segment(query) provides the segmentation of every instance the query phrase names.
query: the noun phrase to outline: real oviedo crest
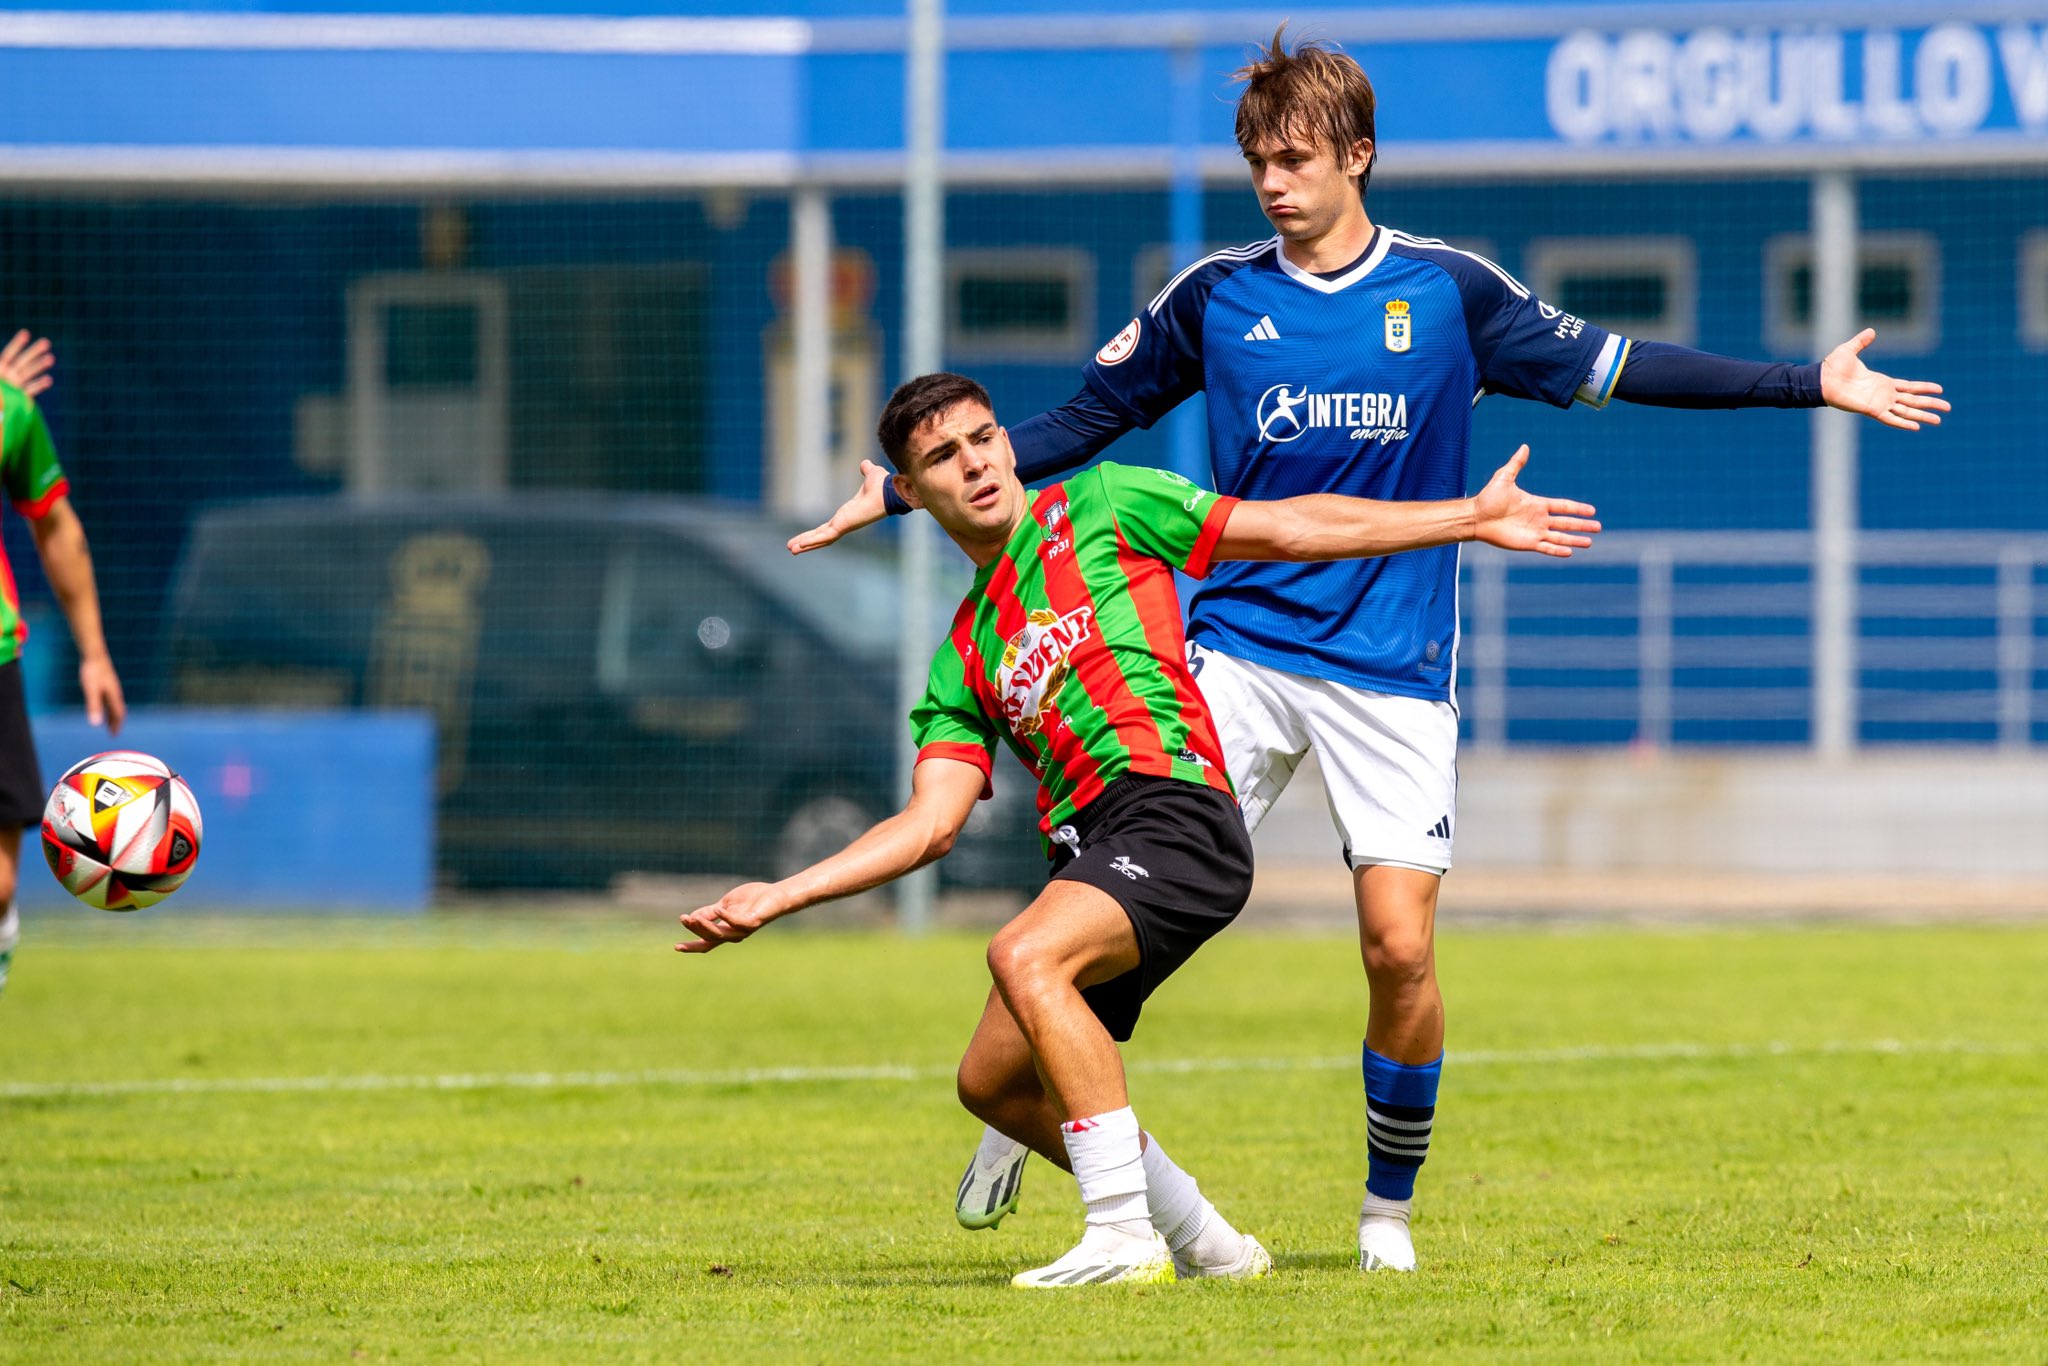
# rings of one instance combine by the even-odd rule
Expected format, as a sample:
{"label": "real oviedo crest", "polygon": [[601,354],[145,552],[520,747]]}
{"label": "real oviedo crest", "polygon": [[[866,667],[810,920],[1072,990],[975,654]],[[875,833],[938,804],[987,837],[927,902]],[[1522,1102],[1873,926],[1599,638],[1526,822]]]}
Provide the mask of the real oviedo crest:
{"label": "real oviedo crest", "polygon": [[1385,305],[1384,333],[1386,349],[1395,353],[1404,353],[1410,350],[1413,337],[1412,330],[1411,307],[1407,300],[1392,300]]}

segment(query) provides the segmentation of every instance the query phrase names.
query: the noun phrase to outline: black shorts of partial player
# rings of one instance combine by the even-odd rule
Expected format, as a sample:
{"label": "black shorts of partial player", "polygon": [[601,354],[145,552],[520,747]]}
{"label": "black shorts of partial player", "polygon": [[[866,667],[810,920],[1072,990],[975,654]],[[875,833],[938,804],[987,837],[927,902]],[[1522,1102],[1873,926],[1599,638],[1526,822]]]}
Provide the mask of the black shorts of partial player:
{"label": "black shorts of partial player", "polygon": [[1129,917],[1141,952],[1140,966],[1115,978],[1083,989],[1083,998],[1116,1041],[1129,1040],[1145,1000],[1204,944],[1231,923],[1249,899],[1253,870],[1252,842],[1234,799],[1215,789],[1169,778],[1128,774],[1115,780],[1052,835],[1055,852],[1050,879],[1084,883],[1111,896]]}

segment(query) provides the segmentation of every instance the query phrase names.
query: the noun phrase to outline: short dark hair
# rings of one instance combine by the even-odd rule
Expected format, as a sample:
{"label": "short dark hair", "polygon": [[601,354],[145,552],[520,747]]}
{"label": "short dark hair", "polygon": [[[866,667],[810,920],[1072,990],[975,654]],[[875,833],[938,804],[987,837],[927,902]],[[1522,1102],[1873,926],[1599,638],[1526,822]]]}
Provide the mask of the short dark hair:
{"label": "short dark hair", "polygon": [[896,389],[881,414],[877,428],[877,439],[886,457],[898,472],[904,472],[912,435],[921,426],[959,403],[973,401],[994,411],[987,389],[974,380],[951,372],[936,372],[914,378]]}
{"label": "short dark hair", "polygon": [[1248,154],[1259,141],[1308,137],[1333,149],[1341,161],[1359,139],[1374,143],[1365,172],[1356,179],[1362,199],[1378,156],[1375,134],[1376,98],[1370,82],[1357,62],[1332,45],[1321,41],[1299,41],[1289,50],[1283,21],[1268,47],[1233,76],[1247,87],[1237,105],[1235,133],[1241,149]]}

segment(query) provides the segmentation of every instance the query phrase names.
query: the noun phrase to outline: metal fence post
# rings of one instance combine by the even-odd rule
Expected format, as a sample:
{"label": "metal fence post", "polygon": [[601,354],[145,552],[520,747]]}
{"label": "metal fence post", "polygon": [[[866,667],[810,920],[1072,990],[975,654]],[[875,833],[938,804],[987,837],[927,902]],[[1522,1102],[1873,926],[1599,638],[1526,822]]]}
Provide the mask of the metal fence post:
{"label": "metal fence post", "polygon": [[[1200,138],[1201,94],[1200,50],[1191,38],[1172,49],[1172,127],[1173,147],[1169,195],[1169,233],[1171,258],[1168,263],[1167,279],[1203,256],[1205,243]],[[1169,459],[1173,469],[1185,477],[1207,486],[1214,481],[1207,457],[1206,399],[1198,394],[1182,402],[1169,417]]]}
{"label": "metal fence post", "polygon": [[[943,310],[944,192],[940,154],[943,126],[943,0],[909,0],[909,31],[906,51],[905,310],[902,373],[905,379],[940,368],[943,349]],[[935,533],[928,516],[903,517],[901,546],[902,630],[898,661],[899,714],[906,716],[923,692],[930,663],[931,605]],[[936,873],[928,867],[899,880],[897,891],[898,924],[905,933],[921,934],[930,926]],[[906,742],[901,751],[899,793],[907,798],[915,765],[915,747]]]}
{"label": "metal fence post", "polygon": [[[1813,534],[1813,746],[1823,757],[1843,757],[1855,747],[1857,730],[1856,699],[1857,466],[1858,438],[1855,416],[1823,407],[1812,416],[1811,523]],[[1859,283],[1857,185],[1848,171],[1830,170],[1816,174],[1811,186],[1812,312],[1816,349],[1832,348],[1849,337],[1855,327]]]}
{"label": "metal fence post", "polygon": [[831,379],[833,226],[830,195],[822,186],[806,185],[796,191],[791,208],[792,358],[792,442],[777,490],[780,510],[805,517],[828,514],[841,495],[832,485],[829,466]]}

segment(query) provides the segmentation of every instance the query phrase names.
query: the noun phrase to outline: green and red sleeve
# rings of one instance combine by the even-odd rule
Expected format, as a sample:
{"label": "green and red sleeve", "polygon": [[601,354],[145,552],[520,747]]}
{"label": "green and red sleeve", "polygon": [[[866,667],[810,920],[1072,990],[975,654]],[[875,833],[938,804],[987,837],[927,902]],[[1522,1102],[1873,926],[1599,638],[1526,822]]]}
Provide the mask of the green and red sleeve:
{"label": "green and red sleeve", "polygon": [[1238,499],[1206,490],[1170,470],[1125,466],[1105,461],[1094,468],[1124,541],[1137,553],[1161,560],[1194,578],[1205,578],[1213,565],[1214,551]]}
{"label": "green and red sleeve", "polygon": [[982,800],[992,797],[993,752],[998,738],[973,688],[962,651],[967,629],[956,620],[954,631],[936,652],[925,692],[911,713],[910,720],[919,763],[935,758],[956,760],[976,766],[983,775]]}
{"label": "green and red sleeve", "polygon": [[0,382],[0,481],[17,510],[31,520],[41,519],[69,490],[68,480],[59,464],[43,415],[32,399],[16,387]]}

